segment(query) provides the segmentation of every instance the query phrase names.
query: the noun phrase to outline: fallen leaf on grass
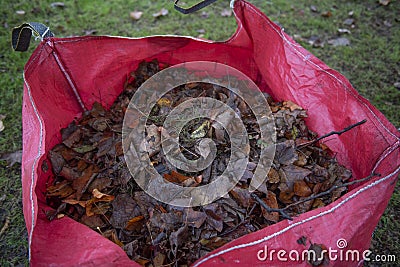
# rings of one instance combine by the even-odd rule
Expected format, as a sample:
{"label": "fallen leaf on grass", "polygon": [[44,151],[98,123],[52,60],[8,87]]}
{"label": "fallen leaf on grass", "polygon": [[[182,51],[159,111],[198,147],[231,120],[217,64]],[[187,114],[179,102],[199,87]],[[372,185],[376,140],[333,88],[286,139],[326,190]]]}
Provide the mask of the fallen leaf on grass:
{"label": "fallen leaf on grass", "polygon": [[221,11],[220,15],[223,17],[228,17],[232,16],[232,10],[230,9],[223,9],[225,10]]}
{"label": "fallen leaf on grass", "polygon": [[340,46],[348,46],[350,45],[350,41],[347,38],[341,37],[338,38],[329,40],[328,43],[329,44],[335,47]]}
{"label": "fallen leaf on grass", "polygon": [[311,11],[313,12],[317,12],[318,10],[316,6],[315,5],[311,5],[310,8]]}
{"label": "fallen leaf on grass", "polygon": [[2,132],[5,128],[2,120],[7,116],[3,115],[0,114],[0,132]]}
{"label": "fallen leaf on grass", "polygon": [[168,10],[164,8],[162,8],[159,12],[155,13],[153,13],[153,17],[157,18],[161,16],[166,16],[168,14]]}
{"label": "fallen leaf on grass", "polygon": [[133,20],[139,20],[143,14],[143,12],[137,11],[132,11],[134,12],[130,12],[130,18]]}
{"label": "fallen leaf on grass", "polygon": [[314,47],[316,48],[320,48],[324,47],[325,42],[319,37],[317,36],[312,36],[308,39],[308,43]]}
{"label": "fallen leaf on grass", "polygon": [[20,150],[13,152],[9,153],[5,153],[0,156],[0,160],[4,160],[7,161],[8,165],[8,167],[12,167],[13,165],[17,163],[21,164],[22,160],[22,150]]}
{"label": "fallen leaf on grass", "polygon": [[64,2],[54,2],[49,5],[53,8],[64,8],[65,6]]}
{"label": "fallen leaf on grass", "polygon": [[331,11],[325,11],[321,13],[322,18],[323,17],[327,17],[328,18],[332,16],[332,15]]}
{"label": "fallen leaf on grass", "polygon": [[338,33],[343,34],[351,34],[351,31],[347,29],[343,28],[339,28],[338,31]]}
{"label": "fallen leaf on grass", "polygon": [[379,4],[385,6],[386,6],[392,1],[388,0],[379,0]]}
{"label": "fallen leaf on grass", "polygon": [[344,20],[343,23],[344,25],[351,26],[355,23],[355,20],[352,18],[348,18]]}

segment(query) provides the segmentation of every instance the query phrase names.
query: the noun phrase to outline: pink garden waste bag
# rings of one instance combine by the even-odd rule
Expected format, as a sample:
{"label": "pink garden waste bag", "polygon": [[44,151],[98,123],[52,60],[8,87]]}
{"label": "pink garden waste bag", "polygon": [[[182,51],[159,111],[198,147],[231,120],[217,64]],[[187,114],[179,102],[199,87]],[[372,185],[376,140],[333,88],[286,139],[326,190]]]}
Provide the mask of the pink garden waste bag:
{"label": "pink garden waste bag", "polygon": [[[171,65],[194,61],[209,61],[223,63],[239,70],[248,76],[277,101],[291,100],[308,111],[307,124],[310,129],[321,135],[338,130],[365,119],[367,122],[342,135],[331,138],[326,143],[337,156],[338,161],[354,172],[352,179],[361,179],[373,173],[380,174],[365,182],[353,185],[346,194],[328,206],[304,213],[290,221],[285,220],[237,239],[212,252],[195,262],[192,266],[309,266],[306,260],[291,262],[288,258],[289,251],[297,251],[300,255],[307,247],[297,242],[301,237],[326,247],[338,250],[337,260],[330,260],[330,266],[362,266],[362,253],[369,248],[372,234],[393,192],[400,169],[400,133],[382,114],[356,91],[345,77],[325,64],[294,41],[278,26],[252,5],[243,0],[233,1],[233,9],[238,25],[236,33],[226,42],[216,42],[181,36],[153,36],[141,38],[129,38],[98,36],[65,38],[45,37],[26,64],[24,72],[23,121],[23,154],[22,165],[23,209],[29,237],[30,260],[31,266],[140,266],[127,256],[120,247],[89,228],[67,217],[50,221],[46,218],[45,211],[51,209],[46,203],[46,187],[52,180],[54,175],[47,159],[47,152],[61,140],[60,129],[65,127],[85,109],[90,109],[96,100],[109,107],[122,90],[127,75],[136,68],[141,61],[155,59]],[[357,249],[361,258],[350,261],[340,260],[340,253]],[[279,260],[276,253],[272,258],[266,257],[266,250],[285,250],[287,261]]]}

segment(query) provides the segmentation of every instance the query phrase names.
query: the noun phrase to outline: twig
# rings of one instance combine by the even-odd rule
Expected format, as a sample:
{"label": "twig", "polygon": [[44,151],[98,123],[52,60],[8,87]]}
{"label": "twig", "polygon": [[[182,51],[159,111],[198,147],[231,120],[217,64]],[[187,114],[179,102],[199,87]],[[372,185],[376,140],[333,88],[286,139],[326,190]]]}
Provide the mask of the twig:
{"label": "twig", "polygon": [[4,224],[0,231],[0,236],[2,236],[8,228],[10,224],[11,220],[10,222],[10,218],[11,217],[7,216]]}
{"label": "twig", "polygon": [[331,193],[335,190],[342,187],[347,187],[354,184],[366,181],[376,176],[380,176],[380,174],[372,173],[371,174],[364,178],[356,180],[339,185],[332,186],[329,190],[320,193],[301,200],[286,206],[286,207],[282,208],[278,208],[278,209],[270,207],[255,194],[251,192],[251,195],[266,211],[271,212],[278,212],[282,217],[286,219],[293,220],[285,211],[291,207],[295,206],[308,201],[327,195]]}
{"label": "twig", "polygon": [[339,185],[332,186],[329,190],[325,191],[315,195],[309,197],[305,199],[303,199],[299,201],[286,206],[285,208],[282,208],[282,210],[286,210],[289,208],[302,203],[305,202],[327,195],[331,193],[335,190],[342,187],[346,187],[354,184],[366,181],[370,179],[375,176],[380,176],[380,174],[377,174],[373,173],[368,176],[364,178],[357,180],[356,180]]}
{"label": "twig", "polygon": [[314,140],[301,144],[297,147],[303,147],[314,144],[315,143],[325,138],[336,134],[339,135],[340,135],[360,125],[365,123],[367,120],[365,119],[361,121],[351,125],[347,127],[340,131],[333,131],[329,133],[319,137]]}
{"label": "twig", "polygon": [[268,212],[278,212],[284,219],[293,220],[284,210],[285,209],[278,209],[269,207],[265,202],[258,197],[255,193],[251,193],[251,195],[264,209]]}

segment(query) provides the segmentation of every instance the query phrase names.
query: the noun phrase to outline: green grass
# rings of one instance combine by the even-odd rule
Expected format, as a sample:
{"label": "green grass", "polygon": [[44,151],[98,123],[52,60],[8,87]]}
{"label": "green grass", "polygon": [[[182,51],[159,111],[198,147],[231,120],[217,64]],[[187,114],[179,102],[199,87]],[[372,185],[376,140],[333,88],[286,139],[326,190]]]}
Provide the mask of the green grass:
{"label": "green grass", "polygon": [[[388,6],[380,6],[376,0],[362,1],[326,0],[318,1],[305,0],[293,1],[276,0],[272,1],[252,0],[253,2],[274,21],[279,22],[289,34],[302,37],[298,41],[310,51],[330,66],[345,75],[357,90],[382,112],[396,127],[400,127],[400,90],[394,87],[394,83],[400,81],[400,0],[392,0]],[[53,8],[49,5],[54,1],[37,0],[31,1],[10,1],[2,0],[0,36],[0,113],[8,116],[3,121],[6,129],[0,133],[0,152],[21,150],[21,103],[23,86],[22,73],[24,65],[38,42],[32,40],[31,47],[27,53],[12,53],[9,41],[12,27],[27,21],[39,21],[47,24],[57,36],[85,35],[85,31],[96,31],[97,35],[141,36],[163,34],[173,34],[198,36],[200,28],[206,30],[202,37],[215,40],[224,40],[234,33],[236,26],[234,17],[221,17],[220,12],[230,4],[226,1],[219,1],[211,7],[204,9],[208,14],[208,18],[202,17],[200,12],[187,16],[175,12],[171,1],[124,1],[120,0],[108,1],[93,1],[85,0],[65,1],[65,8]],[[10,218],[10,225],[0,239],[0,266],[27,265],[26,232],[22,216],[20,174],[19,166],[8,168],[5,163],[0,163],[0,196],[1,202],[0,219]],[[400,220],[399,216],[400,200],[399,186],[396,190],[374,236],[372,249],[377,253],[390,253],[399,256],[400,246]],[[325,43],[324,48],[314,48],[306,41],[312,36],[317,36],[326,41],[337,36],[337,28],[350,28],[352,34],[343,36],[351,40],[351,47],[333,47]],[[356,28],[352,29],[342,23],[353,10]],[[134,10],[143,11],[143,17],[138,21],[132,21],[129,16],[129,12]],[[168,16],[155,19],[152,15],[163,7],[169,10]],[[332,17],[322,17],[320,12],[331,11]],[[309,5],[315,5],[319,12],[312,12]],[[26,15],[17,15],[16,10],[24,10]],[[184,1],[190,5],[197,1]]]}

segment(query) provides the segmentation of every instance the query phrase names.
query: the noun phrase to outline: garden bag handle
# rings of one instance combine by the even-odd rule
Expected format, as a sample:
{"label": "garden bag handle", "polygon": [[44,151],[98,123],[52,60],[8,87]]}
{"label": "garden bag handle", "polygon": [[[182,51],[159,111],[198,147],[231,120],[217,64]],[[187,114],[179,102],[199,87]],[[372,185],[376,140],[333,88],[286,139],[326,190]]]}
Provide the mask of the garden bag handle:
{"label": "garden bag handle", "polygon": [[54,35],[46,25],[40,23],[34,22],[28,22],[30,23],[25,23],[17,27],[12,30],[12,46],[15,51],[19,51],[22,52],[26,51],[29,47],[30,41],[32,34],[38,38],[42,40],[45,38],[49,37],[53,37]]}
{"label": "garden bag handle", "polygon": [[177,5],[179,1],[180,0],[176,0],[174,4],[174,8],[178,11],[184,14],[189,14],[197,11],[217,1],[218,0],[205,0],[193,6],[186,9],[181,7]]}

